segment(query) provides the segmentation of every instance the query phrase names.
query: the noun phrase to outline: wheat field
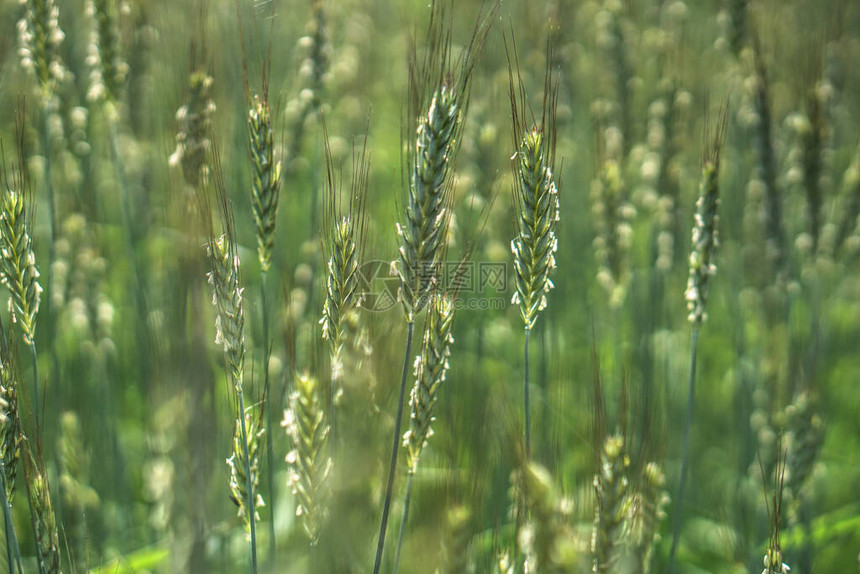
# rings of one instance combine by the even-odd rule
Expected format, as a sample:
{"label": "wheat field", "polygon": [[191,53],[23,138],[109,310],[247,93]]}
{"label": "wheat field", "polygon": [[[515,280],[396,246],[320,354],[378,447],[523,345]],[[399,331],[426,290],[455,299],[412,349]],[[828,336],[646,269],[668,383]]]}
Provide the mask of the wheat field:
{"label": "wheat field", "polygon": [[10,304],[0,309],[0,474],[3,527],[0,573],[292,573],[324,574],[827,573],[860,571],[860,76],[860,5],[841,0],[0,0],[0,288]]}

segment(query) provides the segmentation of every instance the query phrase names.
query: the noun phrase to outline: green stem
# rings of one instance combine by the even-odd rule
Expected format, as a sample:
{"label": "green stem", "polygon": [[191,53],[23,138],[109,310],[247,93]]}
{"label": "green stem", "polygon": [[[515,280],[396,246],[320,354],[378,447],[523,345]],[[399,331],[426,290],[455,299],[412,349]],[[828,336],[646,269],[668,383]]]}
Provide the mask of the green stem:
{"label": "green stem", "polygon": [[680,531],[682,520],[682,508],[688,471],[690,444],[690,439],[694,400],[694,388],[698,339],[699,333],[698,326],[694,325],[692,331],[689,384],[683,439],[681,467],[676,507],[674,511],[673,528],[673,535],[667,570],[669,574],[674,571],[674,562],[680,535]]}
{"label": "green stem", "polygon": [[381,566],[384,545],[396,470],[397,456],[401,438],[401,429],[404,400],[409,369],[411,348],[412,344],[414,327],[414,318],[407,322],[407,335],[401,379],[398,403],[394,429],[391,454],[385,495],[376,552],[373,574],[379,574]]}
{"label": "green stem", "polygon": [[137,228],[134,224],[131,203],[131,196],[120,144],[118,120],[115,116],[118,112],[115,107],[111,106],[106,110],[110,136],[111,152],[122,194],[122,205],[124,225],[127,235],[127,256],[131,264],[134,282],[133,289],[138,317],[138,351],[142,381],[147,389],[150,381],[149,373],[150,367],[149,361],[150,341],[148,325],[148,314],[144,294],[141,269],[136,253],[138,238]]}
{"label": "green stem", "polygon": [[530,396],[529,389],[530,385],[529,376],[529,370],[530,366],[529,359],[529,345],[531,329],[527,326],[525,329],[524,354],[525,363],[524,368],[524,401],[525,423],[524,435],[525,437],[525,450],[526,460],[530,459],[531,455],[530,408]]}
{"label": "green stem", "polygon": [[12,517],[11,508],[6,485],[6,470],[4,457],[0,456],[0,489],[2,489],[2,497],[4,521],[4,526],[7,555],[7,563],[10,574],[13,572],[13,564],[17,564],[17,570],[19,574],[23,574],[21,563],[21,555]]}
{"label": "green stem", "polygon": [[41,403],[39,393],[38,370],[38,357],[35,343],[33,340],[29,345],[31,352],[33,371],[33,408],[35,419],[35,431],[34,429],[35,442],[37,446],[41,446],[40,437],[41,439],[40,413]]}
{"label": "green stem", "polygon": [[270,564],[274,563],[276,553],[275,536],[275,513],[276,501],[274,475],[273,469],[274,465],[272,419],[271,414],[273,404],[271,400],[269,373],[269,322],[268,305],[266,289],[266,283],[267,271],[261,271],[261,294],[263,342],[264,351],[263,356],[264,393],[267,404],[265,410],[266,423],[267,475],[266,479],[270,500],[270,509],[269,532],[270,539],[269,548],[269,558]]}
{"label": "green stem", "polygon": [[404,500],[404,503],[400,529],[396,549],[393,570],[393,574],[397,574],[399,565],[403,540],[408,520],[412,489],[414,476],[414,472],[409,472],[407,484],[407,488]]}
{"label": "green stem", "polygon": [[257,551],[256,546],[255,507],[253,503],[255,499],[254,492],[254,481],[251,473],[248,441],[245,418],[244,391],[241,384],[238,387],[239,412],[242,444],[244,459],[245,473],[248,479],[246,510],[249,519],[250,531],[251,569],[251,574],[257,574]]}

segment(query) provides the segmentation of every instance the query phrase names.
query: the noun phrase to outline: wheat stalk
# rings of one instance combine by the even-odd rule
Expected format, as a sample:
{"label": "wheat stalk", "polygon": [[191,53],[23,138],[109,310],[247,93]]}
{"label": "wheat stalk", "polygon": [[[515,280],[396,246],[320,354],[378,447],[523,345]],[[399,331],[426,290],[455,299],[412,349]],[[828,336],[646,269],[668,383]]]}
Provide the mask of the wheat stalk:
{"label": "wheat stalk", "polygon": [[515,178],[513,200],[516,211],[516,234],[511,243],[516,284],[512,304],[518,304],[525,328],[524,349],[524,370],[525,454],[528,459],[531,455],[529,376],[529,345],[530,333],[540,312],[547,307],[547,293],[553,286],[550,275],[556,266],[555,254],[558,244],[556,230],[559,219],[559,204],[555,173],[556,113],[558,90],[558,82],[554,80],[550,64],[553,60],[553,39],[550,33],[547,43],[543,102],[540,119],[529,122],[527,112],[530,108],[517,63],[516,82],[511,54],[506,46],[508,60],[509,90],[513,127],[513,140],[516,152],[512,158]]}
{"label": "wheat stalk", "polygon": [[328,454],[329,427],[325,419],[325,411],[322,406],[316,379],[305,373],[297,378],[296,387],[290,398],[290,408],[284,412],[283,426],[290,439],[293,448],[285,459],[289,465],[289,484],[297,500],[296,515],[301,518],[303,526],[312,546],[317,544],[326,516],[326,507],[328,495],[328,478],[331,472],[332,462]]}
{"label": "wheat stalk", "polygon": [[680,476],[673,521],[673,537],[667,572],[672,573],[680,534],[683,504],[689,463],[690,437],[693,413],[697,351],[700,327],[707,318],[706,308],[711,278],[717,273],[713,260],[718,241],[719,174],[720,154],[727,124],[728,110],[725,104],[721,110],[712,141],[704,152],[701,180],[692,235],[692,246],[689,262],[689,276],[685,296],[689,313],[688,318],[692,326],[688,396],[684,425]]}
{"label": "wheat stalk", "polygon": [[481,9],[468,46],[455,63],[450,59],[451,39],[447,14],[447,0],[434,0],[429,7],[431,11],[424,62],[419,65],[413,45],[410,67],[409,127],[415,126],[414,132],[407,128],[409,148],[407,152],[408,194],[405,210],[406,222],[396,226],[400,244],[398,261],[392,263],[392,270],[400,279],[399,297],[405,313],[407,333],[387,479],[373,572],[379,574],[383,557],[384,545],[397,465],[398,448],[401,440],[402,417],[415,317],[427,306],[429,293],[439,285],[439,270],[448,233],[451,175],[468,105],[471,77],[499,4],[495,0],[486,12]]}

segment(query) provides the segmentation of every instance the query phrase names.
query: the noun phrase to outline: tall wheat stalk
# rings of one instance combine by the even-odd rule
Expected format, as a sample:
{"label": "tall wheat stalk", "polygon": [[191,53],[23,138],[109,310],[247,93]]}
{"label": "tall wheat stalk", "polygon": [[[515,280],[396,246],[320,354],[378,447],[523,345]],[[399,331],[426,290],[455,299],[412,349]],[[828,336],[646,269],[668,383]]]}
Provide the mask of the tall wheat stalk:
{"label": "tall wheat stalk", "polygon": [[[213,167],[214,181],[223,234],[216,238],[213,230],[210,199],[204,192],[200,192],[203,220],[209,236],[207,245],[210,267],[208,280],[213,292],[213,303],[217,309],[216,324],[216,343],[222,347],[237,403],[236,429],[231,467],[231,488],[241,516],[246,523],[250,537],[250,570],[252,574],[257,573],[257,539],[256,535],[257,507],[262,505],[262,500],[256,491],[259,470],[254,463],[255,454],[249,429],[249,420],[254,418],[245,405],[244,362],[246,349],[244,326],[244,289],[241,282],[240,263],[234,240],[235,234],[234,220],[221,173],[219,157],[217,151],[213,155]],[[258,430],[254,432],[253,445],[262,432]]]}
{"label": "tall wheat stalk", "polygon": [[[518,305],[524,324],[524,434],[526,459],[531,457],[530,384],[529,345],[531,332],[540,312],[548,306],[546,294],[553,286],[550,276],[556,265],[555,255],[557,248],[556,230],[559,219],[559,204],[555,173],[556,113],[558,85],[549,66],[552,61],[552,38],[547,39],[547,68],[545,74],[543,101],[540,118],[534,118],[529,106],[516,55],[508,51],[509,91],[513,124],[513,139],[516,152],[513,157],[515,182],[513,201],[516,212],[516,235],[511,243],[516,283],[512,304]],[[514,66],[515,60],[517,69],[515,79]]]}
{"label": "tall wheat stalk", "polygon": [[414,44],[411,51],[408,114],[409,122],[404,135],[407,140],[408,195],[405,208],[405,223],[396,225],[400,244],[398,260],[392,266],[400,280],[399,296],[405,315],[407,333],[388,472],[373,573],[378,574],[380,570],[397,465],[398,448],[401,441],[402,416],[416,316],[426,307],[433,290],[439,288],[440,268],[443,258],[450,214],[451,189],[453,166],[468,106],[471,76],[499,4],[493,2],[488,10],[481,10],[468,45],[456,62],[451,59],[451,24],[447,0],[434,0],[432,4],[424,60],[419,63]]}
{"label": "tall wheat stalk", "polygon": [[688,318],[692,326],[688,395],[684,426],[680,476],[673,521],[673,536],[668,565],[668,573],[673,573],[675,557],[680,536],[683,503],[689,462],[690,440],[694,403],[695,377],[699,331],[702,324],[707,318],[706,307],[711,279],[716,273],[716,266],[713,262],[718,240],[719,172],[720,154],[727,124],[727,108],[725,104],[721,110],[712,141],[704,153],[699,196],[692,234],[692,248],[690,256],[689,276],[685,297],[689,313]]}

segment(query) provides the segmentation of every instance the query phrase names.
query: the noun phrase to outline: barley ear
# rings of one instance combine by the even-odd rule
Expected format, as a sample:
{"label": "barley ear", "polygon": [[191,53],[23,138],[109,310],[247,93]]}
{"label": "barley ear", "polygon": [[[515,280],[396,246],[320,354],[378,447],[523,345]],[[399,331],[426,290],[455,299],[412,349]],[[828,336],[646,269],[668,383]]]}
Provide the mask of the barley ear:
{"label": "barley ear", "polygon": [[283,426],[292,443],[292,449],[286,458],[289,467],[288,474],[288,481],[297,500],[296,515],[300,518],[311,545],[316,545],[326,518],[328,495],[328,480],[332,464],[328,454],[328,440],[329,430],[316,379],[304,373],[296,379],[296,389],[290,397],[290,408],[284,412]]}
{"label": "barley ear", "polygon": [[449,297],[441,294],[433,297],[430,307],[421,353],[415,360],[415,383],[411,392],[409,404],[411,408],[410,429],[404,434],[403,445],[407,450],[407,466],[409,473],[414,474],[417,470],[420,456],[428,438],[433,434],[431,426],[434,420],[433,415],[438,398],[438,391],[445,379],[449,365],[450,347],[453,342],[454,301]]}
{"label": "barley ear", "polygon": [[270,112],[267,97],[255,97],[248,115],[248,133],[253,175],[252,184],[252,207],[256,229],[258,259],[263,273],[270,268],[275,236],[275,228],[277,216],[281,173],[281,162],[275,160],[273,119]]}
{"label": "barley ear", "polygon": [[[230,482],[231,498],[238,508],[238,516],[243,520],[247,532],[250,532],[250,525],[251,517],[248,508],[249,493],[253,493],[254,519],[258,523],[260,519],[258,510],[265,505],[263,498],[259,493],[259,478],[260,468],[259,453],[261,440],[265,430],[260,423],[258,409],[252,405],[245,409],[244,415],[247,440],[247,461],[243,442],[241,421],[237,419],[234,426],[232,455],[226,461],[231,473]],[[250,477],[247,473],[246,469],[250,469]]]}

